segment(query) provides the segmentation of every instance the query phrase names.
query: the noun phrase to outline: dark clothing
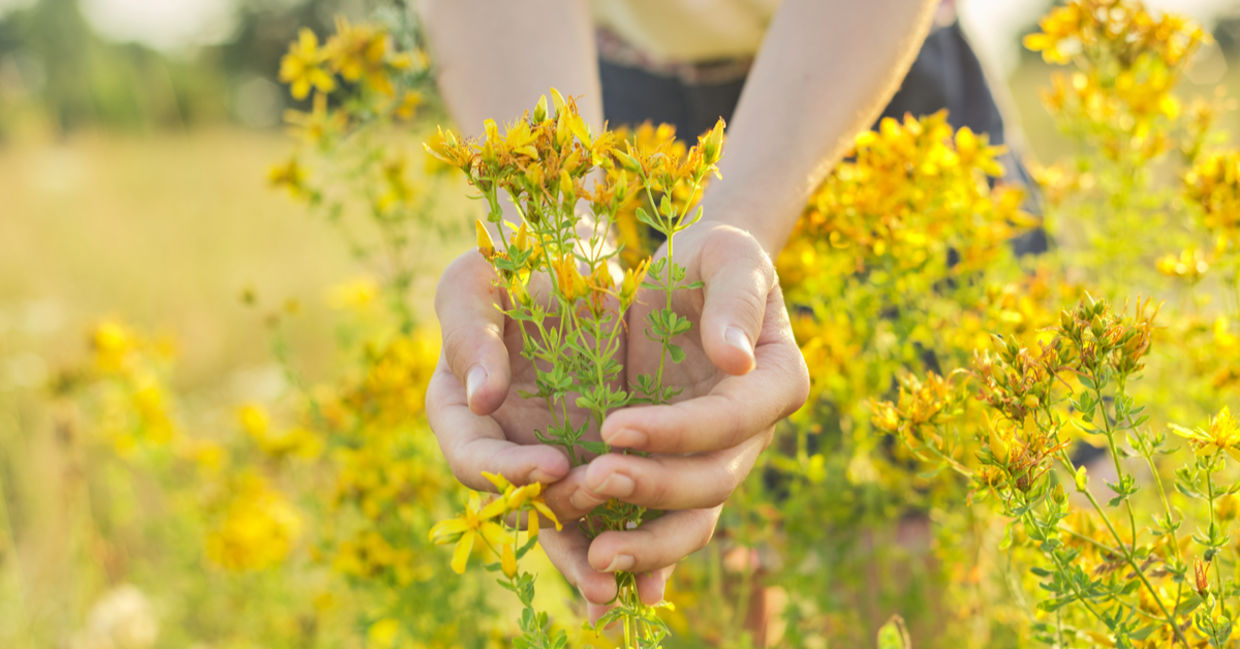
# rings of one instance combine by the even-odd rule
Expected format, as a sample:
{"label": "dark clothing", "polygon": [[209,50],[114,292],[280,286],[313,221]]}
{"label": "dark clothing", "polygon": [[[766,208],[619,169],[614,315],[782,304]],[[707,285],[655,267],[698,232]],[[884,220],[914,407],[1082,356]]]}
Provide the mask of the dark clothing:
{"label": "dark clothing", "polygon": [[[965,40],[958,23],[931,31],[899,90],[882,115],[902,118],[906,112],[917,116],[931,114],[946,107],[949,121],[955,129],[966,125],[976,132],[990,134],[992,143],[1003,143],[1003,121],[985,80],[979,61]],[[719,117],[730,120],[742,91],[744,79],[712,84],[689,84],[678,78],[651,73],[642,68],[615,63],[604,58],[599,60],[605,118],[612,124],[634,126],[646,121],[673,124],[682,137],[690,138],[711,128]]]}
{"label": "dark clothing", "polygon": [[[949,122],[955,129],[966,125],[975,132],[988,134],[992,144],[1005,144],[1003,119],[985,78],[980,62],[967,42],[958,22],[936,29],[929,34],[900,88],[881,115],[901,119],[907,112],[919,117],[947,108]],[[744,85],[744,78],[716,83],[688,83],[677,77],[652,73],[642,68],[617,63],[601,57],[599,62],[604,114],[610,124],[634,126],[646,122],[673,124],[681,138],[689,139],[711,128],[719,117],[730,120]],[[1009,171],[1007,180],[1025,185],[1029,192],[1025,210],[1037,213],[1038,209],[1034,186],[1024,166],[1016,155],[1008,154],[1001,160]],[[1017,253],[1046,251],[1047,243],[1044,233],[1039,230],[1025,234],[1012,242]]]}

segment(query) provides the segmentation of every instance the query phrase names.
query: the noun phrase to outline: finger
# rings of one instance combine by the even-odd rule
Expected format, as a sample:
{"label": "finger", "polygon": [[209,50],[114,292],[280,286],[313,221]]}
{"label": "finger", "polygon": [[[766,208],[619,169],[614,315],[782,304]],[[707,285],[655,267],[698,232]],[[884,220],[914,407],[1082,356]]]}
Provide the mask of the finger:
{"label": "finger", "polygon": [[769,296],[777,282],[773,264],[759,243],[746,232],[731,227],[719,227],[708,234],[698,258],[700,276],[703,283],[703,304],[701,318],[701,338],[707,357],[722,371],[735,375],[747,373],[756,366],[755,346],[762,331]]}
{"label": "finger", "polygon": [[547,486],[543,492],[544,501],[561,521],[576,521],[606,502],[608,498],[591,492],[585,485],[588,465],[573,467],[565,477]]}
{"label": "finger", "polygon": [[669,510],[709,508],[722,504],[750,472],[757,458],[768,442],[773,429],[768,427],[766,434],[754,435],[735,447],[713,452],[686,456],[668,455],[641,456],[612,453],[595,458],[587,465],[582,485],[569,500],[583,505],[612,498],[647,508]]}
{"label": "finger", "polygon": [[[553,564],[571,585],[579,591],[589,604],[603,607],[599,615],[607,610],[607,604],[616,598],[617,590],[614,575],[606,572],[594,570],[588,560],[588,552],[590,541],[576,524],[566,524],[560,532],[553,529],[545,529],[539,532],[539,543]],[[598,616],[593,616],[591,622],[596,621]]]}
{"label": "finger", "polygon": [[[609,604],[596,604],[591,602],[587,602],[587,615],[590,625],[596,625],[601,617],[609,611],[614,606]],[[614,625],[614,623],[608,627],[609,628]]]}
{"label": "finger", "polygon": [[474,250],[455,259],[443,273],[436,292],[435,306],[442,333],[444,355],[453,375],[464,385],[468,404],[475,413],[488,414],[501,406],[507,394],[510,378],[509,356],[503,340],[503,314],[496,308],[500,295],[493,282],[493,271],[482,256]]}
{"label": "finger", "polygon": [[809,385],[808,372],[799,350],[790,337],[781,335],[779,339],[757,346],[757,368],[742,376],[726,376],[708,394],[671,404],[626,408],[611,413],[603,423],[601,433],[604,440],[614,446],[656,453],[676,454],[705,452],[737,446],[747,438],[767,430],[776,422],[797,410],[807,398]]}
{"label": "finger", "polygon": [[588,553],[589,565],[595,570],[606,574],[620,571],[641,573],[659,570],[675,564],[690,554],[706,546],[712,538],[722,507],[676,511],[647,522],[633,530],[603,532],[590,543]]}
{"label": "finger", "polygon": [[666,586],[676,565],[672,565],[661,569],[639,574],[636,577],[636,584],[639,596],[643,603],[652,606],[662,602],[665,597]]}
{"label": "finger", "polygon": [[484,471],[499,474],[518,485],[536,481],[546,484],[563,478],[569,471],[568,459],[555,448],[544,445],[520,445],[507,440],[499,424],[492,417],[475,414],[467,405],[465,389],[448,368],[442,356],[427,388],[426,409],[429,424],[452,471],[460,482],[476,490],[494,491],[494,486],[482,476]]}

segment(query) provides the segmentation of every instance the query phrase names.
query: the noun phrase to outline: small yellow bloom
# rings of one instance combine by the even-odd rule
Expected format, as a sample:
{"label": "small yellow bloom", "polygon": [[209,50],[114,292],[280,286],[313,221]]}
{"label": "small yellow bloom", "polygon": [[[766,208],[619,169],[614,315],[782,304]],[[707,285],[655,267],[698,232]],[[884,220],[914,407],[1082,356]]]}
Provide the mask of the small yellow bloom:
{"label": "small yellow bloom", "polygon": [[499,524],[492,520],[504,514],[506,507],[503,499],[495,499],[483,507],[479,493],[472,493],[465,512],[462,516],[438,522],[429,532],[429,537],[432,542],[442,545],[456,542],[450,566],[458,574],[463,574],[470,555],[479,537],[492,549],[513,542],[512,535]]}
{"label": "small yellow bloom", "polygon": [[325,94],[335,90],[336,84],[334,78],[323,68],[328,55],[319,47],[317,36],[309,28],[302,28],[297,41],[290,45],[288,52],[281,60],[279,75],[281,81],[290,84],[290,91],[296,99],[305,99],[312,87]]}
{"label": "small yellow bloom", "polygon": [[494,242],[489,232],[484,224],[479,220],[475,220],[476,232],[476,244],[479,251],[486,259],[490,260],[494,258],[496,253]]}
{"label": "small yellow bloom", "polygon": [[515,577],[517,573],[517,564],[514,547],[513,543],[508,543],[503,546],[501,553],[501,567],[504,574],[511,579]]}
{"label": "small yellow bloom", "polygon": [[1170,424],[1172,430],[1189,441],[1198,455],[1210,455],[1224,451],[1240,461],[1240,423],[1231,415],[1229,407],[1224,406],[1215,417],[1211,418],[1208,430],[1198,428],[1190,429],[1174,424]]}

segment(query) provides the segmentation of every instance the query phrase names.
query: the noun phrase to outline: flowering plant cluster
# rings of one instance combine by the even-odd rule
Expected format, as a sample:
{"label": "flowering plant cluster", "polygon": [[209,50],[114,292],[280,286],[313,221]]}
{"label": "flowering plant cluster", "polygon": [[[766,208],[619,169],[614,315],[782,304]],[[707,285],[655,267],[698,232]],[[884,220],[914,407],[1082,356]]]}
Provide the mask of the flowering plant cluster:
{"label": "flowering plant cluster", "polygon": [[[710,546],[680,564],[658,612],[637,597],[634,574],[620,573],[613,609],[589,632],[577,630],[566,590],[538,549],[539,532],[576,524],[592,535],[649,521],[660,513],[610,500],[580,521],[558,521],[542,499],[550,486],[486,476],[496,495],[460,494],[443,464],[421,408],[439,348],[411,291],[434,272],[422,262],[427,245],[458,235],[442,215],[460,186],[437,171],[457,168],[482,200],[472,239],[493,276],[493,295],[530,375],[513,383],[541,419],[523,442],[555,445],[577,465],[610,450],[597,436],[601,422],[617,408],[677,399],[666,372],[684,357],[682,336],[695,333],[676,301],[697,288],[671,254],[679,234],[701,217],[696,205],[722,151],[722,122],[690,146],[665,125],[597,132],[558,91],[506,126],[489,120],[478,139],[423,128],[430,70],[402,16],[385,23],[341,23],[327,40],[304,31],[290,49],[279,75],[311,109],[288,114],[298,149],[269,179],[327,218],[377,278],[343,283],[329,297],[343,311],[337,371],[323,379],[305,370],[284,329],[297,310],[290,304],[265,313],[285,381],[283,393],[229,404],[229,435],[211,435],[174,392],[167,347],[111,320],[93,331],[94,361],[58,383],[117,466],[157,475],[178,504],[169,513],[212,567],[195,597],[263,595],[263,620],[238,620],[234,640],[261,635],[274,646],[478,647],[651,646],[868,646],[893,647],[1240,647],[1240,427],[1230,399],[1240,381],[1240,157],[1215,128],[1227,99],[1185,100],[1181,80],[1209,38],[1197,24],[1126,0],[1073,0],[1051,11],[1025,45],[1072,71],[1055,76],[1044,102],[1075,149],[1073,159],[1034,168],[1038,187],[1019,187],[1003,164],[1007,151],[941,113],[882,121],[815,192],[777,265],[798,342],[813,374],[810,403],[782,426],[748,481],[731,497]],[[626,367],[625,343],[640,335],[660,352],[649,368]],[[431,159],[424,171],[410,161],[422,139]],[[1028,254],[1040,237],[1051,240],[1048,253]]]}
{"label": "flowering plant cluster", "polygon": [[[533,383],[523,397],[544,404],[548,415],[545,427],[533,431],[538,441],[560,447],[575,466],[611,450],[597,435],[608,412],[630,405],[665,403],[677,395],[676,387],[664,383],[664,370],[686,357],[676,340],[693,325],[672,308],[675,293],[700,288],[700,284],[686,281],[686,269],[673,260],[675,238],[702,216],[693,206],[722,152],[723,122],[699,138],[697,146],[673,148],[666,139],[652,149],[608,131],[596,135],[578,112],[575,102],[552,89],[550,105],[545,95],[535,108],[501,132],[494,121],[486,122],[484,135],[476,141],[463,141],[451,131],[440,131],[426,148],[439,159],[461,169],[489,206],[486,223],[476,222],[478,252],[491,264],[500,296],[498,307],[520,332],[521,353],[534,367]],[[667,629],[638,595],[634,575],[621,572],[616,605],[598,624],[621,623],[626,646],[659,647]],[[635,196],[647,202],[634,208],[635,219],[665,239],[668,254],[659,258],[643,257],[621,270],[621,255],[611,236],[619,210]],[[612,500],[585,518],[584,526],[590,539],[605,530],[623,530],[638,526],[651,514],[641,507]],[[645,336],[661,347],[657,367],[652,373],[625,372],[621,354],[627,327],[641,327]],[[644,322],[631,323],[627,313],[641,292],[646,300],[659,293],[662,306],[649,312]],[[502,200],[510,201],[519,216],[519,224],[505,221]],[[577,214],[579,200],[590,206],[586,215]],[[540,639],[526,637],[531,646],[545,646]],[[496,230],[501,244],[495,244],[490,230]]]}

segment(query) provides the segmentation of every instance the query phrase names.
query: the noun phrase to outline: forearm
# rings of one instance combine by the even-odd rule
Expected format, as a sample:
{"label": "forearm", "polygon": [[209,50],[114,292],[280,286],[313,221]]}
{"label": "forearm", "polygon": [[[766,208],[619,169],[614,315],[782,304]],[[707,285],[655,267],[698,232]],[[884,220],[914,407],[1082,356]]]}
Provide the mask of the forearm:
{"label": "forearm", "polygon": [[704,196],[705,218],[740,227],[752,233],[773,257],[783,247],[812,191],[846,152],[856,134],[871,125],[897,90],[929,30],[937,0],[870,0],[864,1],[785,0],[769,29],[730,126],[726,152],[720,164],[721,177]]}
{"label": "forearm", "polygon": [[480,134],[484,120],[490,118],[500,123],[517,118],[553,86],[564,95],[577,95],[581,115],[596,129],[602,127],[602,105],[595,46],[588,4],[583,0],[532,0],[489,2],[477,0],[421,0],[420,8],[431,52],[437,67],[439,87],[454,119],[466,134]]}

